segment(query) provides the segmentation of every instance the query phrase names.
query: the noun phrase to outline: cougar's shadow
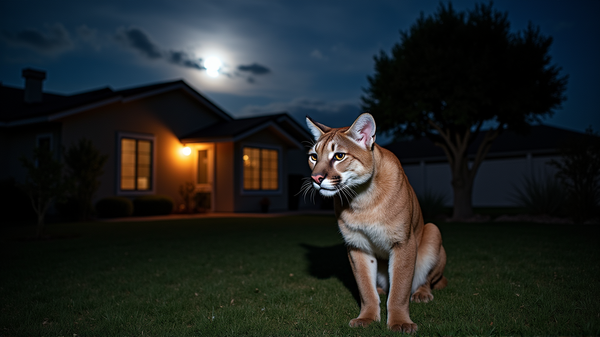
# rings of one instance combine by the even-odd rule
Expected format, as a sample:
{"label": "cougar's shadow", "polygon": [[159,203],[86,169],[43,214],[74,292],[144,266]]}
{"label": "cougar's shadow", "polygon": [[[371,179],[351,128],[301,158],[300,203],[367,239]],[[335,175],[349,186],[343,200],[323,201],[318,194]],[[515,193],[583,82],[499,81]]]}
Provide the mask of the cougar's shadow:
{"label": "cougar's shadow", "polygon": [[358,288],[348,258],[346,246],[342,243],[337,245],[325,247],[315,246],[307,244],[299,244],[306,250],[305,257],[309,263],[308,271],[310,275],[319,279],[326,279],[334,277],[341,281],[344,286],[349,290],[356,302],[360,305],[360,297]]}

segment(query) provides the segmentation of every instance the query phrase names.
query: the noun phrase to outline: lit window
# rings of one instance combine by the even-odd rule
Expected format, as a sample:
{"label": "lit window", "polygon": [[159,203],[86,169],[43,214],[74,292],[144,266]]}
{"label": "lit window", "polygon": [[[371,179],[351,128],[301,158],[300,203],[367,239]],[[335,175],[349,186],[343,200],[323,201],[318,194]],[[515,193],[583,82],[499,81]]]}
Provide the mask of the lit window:
{"label": "lit window", "polygon": [[121,175],[120,184],[120,189],[124,191],[147,191],[152,189],[152,141],[144,139],[125,138],[121,138],[121,166],[120,171]]}
{"label": "lit window", "polygon": [[243,147],[244,177],[244,190],[278,190],[279,175],[278,160],[278,151],[273,149],[256,148],[248,147]]}

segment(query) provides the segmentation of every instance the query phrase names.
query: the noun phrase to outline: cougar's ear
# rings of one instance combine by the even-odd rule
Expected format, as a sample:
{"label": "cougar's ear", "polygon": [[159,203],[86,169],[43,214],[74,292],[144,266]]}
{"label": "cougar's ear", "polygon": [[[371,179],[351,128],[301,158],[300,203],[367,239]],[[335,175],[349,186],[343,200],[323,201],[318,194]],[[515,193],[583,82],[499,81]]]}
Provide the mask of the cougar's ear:
{"label": "cougar's ear", "polygon": [[368,113],[363,113],[358,117],[352,125],[345,133],[352,139],[364,148],[368,150],[371,150],[375,141],[376,125],[374,119],[372,115]]}
{"label": "cougar's ear", "polygon": [[308,116],[306,116],[306,121],[307,125],[313,136],[316,142],[317,141],[318,141],[321,136],[322,135],[330,130],[331,130],[331,128],[324,125],[313,120]]}

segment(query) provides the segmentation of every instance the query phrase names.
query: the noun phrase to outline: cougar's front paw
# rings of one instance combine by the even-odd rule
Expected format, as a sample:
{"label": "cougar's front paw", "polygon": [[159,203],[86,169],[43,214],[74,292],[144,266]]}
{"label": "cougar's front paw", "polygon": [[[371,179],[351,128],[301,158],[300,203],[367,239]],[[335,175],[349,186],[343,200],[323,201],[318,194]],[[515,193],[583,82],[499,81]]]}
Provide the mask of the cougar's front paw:
{"label": "cougar's front paw", "polygon": [[359,318],[354,318],[356,319],[352,319],[349,324],[351,328],[352,327],[367,327],[375,320],[371,319]]}
{"label": "cougar's front paw", "polygon": [[411,297],[411,301],[417,303],[426,303],[433,300],[434,297],[433,296],[430,292],[416,291]]}
{"label": "cougar's front paw", "polygon": [[413,323],[400,323],[398,324],[394,324],[389,326],[389,329],[395,332],[409,333],[413,333],[417,332],[418,327],[417,324]]}

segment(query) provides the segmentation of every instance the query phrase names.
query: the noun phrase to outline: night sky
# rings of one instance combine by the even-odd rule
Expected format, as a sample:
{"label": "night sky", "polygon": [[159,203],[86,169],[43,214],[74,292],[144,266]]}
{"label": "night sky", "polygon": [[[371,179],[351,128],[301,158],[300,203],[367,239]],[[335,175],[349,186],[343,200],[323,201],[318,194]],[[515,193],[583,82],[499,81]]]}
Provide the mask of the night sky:
{"label": "night sky", "polygon": [[[399,40],[399,31],[408,29],[422,12],[426,15],[434,13],[440,1],[255,1],[233,0],[199,1],[53,1],[7,0],[0,3],[0,80],[5,85],[23,87],[21,70],[26,67],[48,71],[44,87],[47,92],[70,94],[109,86],[118,89],[182,79],[235,117],[287,111],[301,122],[306,114],[333,127],[350,124],[360,111],[360,97],[374,68],[373,56],[382,50],[388,53]],[[507,12],[513,31],[524,29],[530,21],[541,28],[541,32],[554,38],[551,50],[552,62],[563,68],[562,74],[569,74],[567,101],[544,123],[582,132],[591,124],[595,131],[600,131],[600,1],[494,1],[494,8]],[[204,65],[213,56],[223,62],[217,77],[209,76]],[[475,1],[453,1],[455,10],[473,9]]]}

